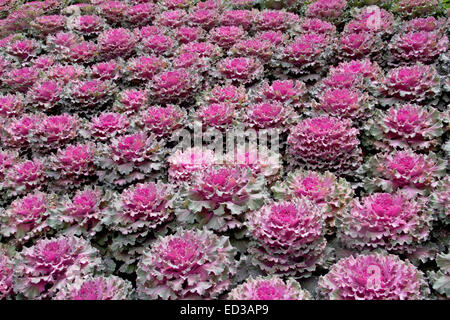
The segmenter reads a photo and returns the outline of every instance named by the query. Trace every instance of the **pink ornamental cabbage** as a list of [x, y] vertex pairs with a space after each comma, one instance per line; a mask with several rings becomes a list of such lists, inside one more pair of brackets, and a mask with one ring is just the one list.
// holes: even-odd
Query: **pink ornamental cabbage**
[[382, 95], [387, 98], [392, 98], [389, 100], [397, 100], [409, 102], [425, 103], [427, 101], [435, 99], [439, 96], [441, 91], [440, 86], [440, 79], [436, 71], [433, 67], [418, 63], [414, 65], [396, 68], [390, 70], [387, 74], [379, 90]]
[[231, 290], [227, 297], [228, 300], [311, 300], [313, 299], [310, 293], [302, 288], [298, 282], [292, 278], [287, 279], [287, 281], [283, 281], [283, 279], [275, 276], [260, 277], [255, 278], [251, 277], [241, 284]]
[[269, 31], [267, 30], [276, 31], [280, 31], [285, 32], [299, 22], [299, 16], [293, 13], [282, 10], [263, 10], [258, 12], [258, 13], [254, 19], [254, 29], [258, 31]]
[[394, 60], [405, 63], [418, 62], [428, 63], [432, 62], [442, 53], [447, 51], [449, 44], [448, 38], [444, 33], [421, 31], [419, 32], [413, 32], [402, 34], [397, 34], [391, 41], [389, 45], [390, 53]]
[[326, 299], [335, 300], [414, 300], [425, 299], [429, 293], [429, 289], [424, 277], [423, 273], [408, 261], [402, 261], [398, 256], [384, 253], [366, 253], [348, 257], [340, 260], [332, 266], [329, 272], [325, 276], [321, 276], [318, 283], [318, 293]]
[[144, 39], [149, 36], [156, 35], [162, 35], [166, 33], [165, 29], [159, 26], [155, 25], [149, 25], [138, 28], [137, 28], [133, 31], [138, 41]]
[[368, 80], [374, 83], [381, 81], [382, 77], [382, 71], [380, 67], [377, 63], [372, 61], [368, 59], [363, 59], [361, 60], [352, 60], [347, 62], [343, 62], [339, 63], [336, 67], [330, 67], [330, 75], [335, 75], [346, 74], [350, 75], [355, 76], [361, 75], [363, 78]]
[[18, 156], [17, 152], [13, 152], [9, 150], [4, 150], [0, 148], [0, 188], [1, 190], [2, 186], [7, 170], [9, 170], [15, 163], [18, 158]]
[[304, 40], [303, 41], [318, 45], [319, 47], [324, 48], [331, 43], [333, 39], [328, 36], [325, 34], [316, 33], [313, 33], [309, 34], [302, 34], [297, 38], [302, 40]]
[[323, 173], [312, 171], [297, 170], [288, 173], [286, 178], [282, 181], [277, 182], [272, 188], [274, 199], [285, 200], [289, 201], [298, 198], [306, 198], [314, 203], [318, 206], [323, 206], [325, 209], [324, 215], [326, 226], [326, 231], [329, 233], [334, 231], [335, 227], [335, 219], [337, 214], [346, 209], [347, 205], [354, 198], [354, 192], [350, 183], [343, 178], [338, 178], [333, 174], [327, 171]]
[[114, 107], [115, 111], [123, 114], [127, 116], [134, 114], [138, 112], [147, 106], [148, 100], [148, 93], [146, 90], [134, 89], [128, 89], [121, 91], [116, 99]]
[[140, 299], [213, 299], [229, 288], [231, 281], [237, 270], [237, 264], [234, 258], [236, 251], [230, 244], [228, 237], [224, 236], [219, 236], [208, 230], [189, 230], [177, 229], [176, 234], [158, 238], [143, 254], [138, 266], [137, 275], [137, 292]]
[[[56, 0], [45, 0], [44, 3], [40, 4], [38, 3], [40, 2], [34, 2], [35, 3], [33, 4], [41, 5], [43, 10], [46, 12], [54, 11], [56, 10], [60, 10], [61, 8], [61, 4]], [[31, 2], [27, 4], [29, 5], [30, 7], [33, 2]]]
[[176, 33], [176, 37], [179, 43], [182, 44], [187, 44], [191, 42], [197, 41], [204, 36], [204, 31], [202, 28], [198, 27], [184, 27], [182, 26], [175, 31]]
[[282, 132], [289, 130], [291, 126], [296, 122], [298, 115], [294, 111], [292, 107], [276, 102], [265, 102], [258, 104], [252, 104], [247, 107], [245, 111], [244, 121], [246, 125], [257, 130], [265, 130], [276, 129]]
[[0, 232], [5, 238], [13, 237], [18, 245], [32, 239], [41, 236], [50, 229], [47, 220], [49, 216], [49, 203], [48, 196], [41, 192], [34, 192], [13, 201], [9, 208], [0, 211], [0, 220], [2, 223], [2, 228], [0, 228]]
[[220, 24], [223, 26], [235, 26], [244, 28], [245, 30], [249, 30], [252, 26], [253, 20], [256, 15], [256, 11], [246, 10], [225, 10], [220, 17]]
[[[219, 10], [223, 8], [224, 6], [224, 4], [219, 1], [215, 0], [206, 0], [204, 1], [198, 2], [194, 4], [192, 3], [188, 6], [192, 6], [192, 9], [196, 10], [211, 9]], [[169, 1], [182, 1], [186, 2], [190, 0], [166, 0]]]
[[274, 46], [276, 46], [281, 45], [285, 43], [289, 37], [288, 35], [280, 31], [274, 31], [269, 30], [265, 31], [261, 31], [256, 33], [255, 35], [255, 39], [259, 39], [260, 40], [269, 42]]
[[63, 90], [63, 85], [55, 80], [48, 80], [44, 81], [36, 82], [33, 86], [27, 93], [27, 103], [38, 108], [39, 109], [43, 109], [44, 111], [48, 111], [53, 109], [59, 104]]
[[437, 186], [431, 195], [431, 201], [433, 208], [437, 214], [438, 218], [446, 225], [450, 224], [450, 182], [450, 177], [448, 174], [438, 182]]
[[173, 67], [176, 69], [189, 69], [194, 70], [198, 73], [203, 74], [210, 70], [211, 66], [210, 64], [211, 60], [206, 57], [201, 57], [199, 54], [190, 52], [186, 52], [177, 54], [172, 63]]
[[139, 41], [151, 36], [156, 35], [165, 35], [170, 34], [170, 31], [166, 28], [161, 26], [155, 25], [147, 25], [145, 26], [141, 26], [143, 27], [133, 29], [133, 31], [137, 40]]
[[185, 10], [180, 9], [176, 9], [174, 10], [169, 10], [160, 12], [155, 18], [155, 21], [157, 25], [166, 27], [171, 28], [175, 28], [179, 27], [185, 23], [187, 16], [187, 14]]
[[170, 71], [165, 71], [158, 74], [150, 81], [148, 86], [150, 98], [157, 103], [170, 103], [185, 102], [191, 100], [199, 87], [201, 81], [200, 76], [192, 71], [183, 69], [177, 69]]
[[176, 44], [174, 39], [170, 36], [162, 34], [156, 34], [154, 35], [149, 35], [144, 37], [141, 41], [139, 45], [140, 51], [149, 54], [153, 54], [158, 56], [162, 55], [167, 56], [171, 56], [173, 53], [175, 47], [176, 49]]
[[74, 236], [67, 237], [60, 236], [55, 238], [38, 240], [33, 246], [24, 248], [17, 259], [14, 274], [14, 290], [28, 299], [47, 299], [54, 296], [65, 281], [70, 281], [76, 277], [89, 274], [96, 270], [101, 269], [101, 261], [98, 251], [91, 246], [85, 239]]
[[120, 64], [115, 60], [110, 60], [110, 61], [98, 63], [92, 66], [91, 69], [91, 77], [95, 79], [98, 79], [102, 81], [110, 80], [111, 81], [115, 81], [121, 78], [122, 65]]
[[266, 180], [269, 185], [278, 179], [283, 174], [283, 169], [280, 152], [274, 151], [262, 146], [247, 149], [238, 146], [234, 151], [227, 153], [224, 160], [227, 165], [249, 169], [255, 177], [262, 175]]
[[[10, 35], [2, 37], [2, 39], [0, 41], [0, 47], [2, 50], [6, 50], [5, 49], [15, 38], [13, 34], [10, 34]], [[4, 59], [3, 56], [2, 59]]]
[[8, 16], [0, 21], [2, 21], [2, 36], [5, 36], [12, 32], [19, 32], [26, 31], [27, 28], [29, 28], [29, 22], [33, 20], [37, 15], [43, 14], [42, 5], [43, 2], [34, 1], [34, 2], [27, 4], [23, 4], [15, 3], [14, 6], [16, 9], [15, 11], [12, 6], [8, 12], [2, 12], [2, 14], [6, 14]]
[[133, 292], [133, 288], [131, 282], [128, 281], [116, 276], [111, 275], [109, 276], [97, 276], [87, 275], [74, 278], [72, 281], [66, 281], [61, 287], [53, 300], [130, 300]]
[[49, 159], [47, 175], [53, 179], [54, 179], [54, 185], [63, 188], [72, 188], [88, 180], [94, 175], [95, 171], [94, 161], [96, 148], [91, 142], [87, 144], [69, 145], [63, 149], [58, 149], [56, 155], [51, 155]]
[[111, 81], [105, 81], [94, 79], [96, 80], [77, 81], [73, 81], [66, 87], [65, 98], [68, 109], [74, 109], [80, 111], [89, 112], [95, 107], [99, 107], [106, 104], [113, 99], [113, 95], [116, 87]]
[[204, 95], [201, 100], [208, 104], [221, 103], [230, 103], [234, 105], [238, 108], [242, 106], [248, 102], [247, 93], [245, 87], [241, 86], [238, 87], [231, 84], [221, 86], [216, 84], [211, 90], [204, 91]]
[[[200, 9], [214, 9], [218, 10], [222, 9], [224, 4], [219, 1], [215, 0], [204, 0], [206, 1], [198, 2], [193, 6], [194, 11], [195, 10]], [[183, 0], [184, 1], [189, 1], [187, 0]], [[175, 0], [173, 1], [177, 1], [177, 0]], [[179, 1], [182, 1], [180, 0], [178, 0]]]
[[210, 63], [210, 58], [200, 57], [198, 54], [186, 52], [187, 53], [182, 53], [176, 56], [172, 63], [175, 69], [190, 69], [194, 70], [200, 74], [205, 73], [211, 68]]
[[124, 1], [105, 1], [98, 6], [99, 15], [106, 19], [109, 24], [113, 25], [120, 25], [126, 15], [128, 7]]
[[85, 70], [82, 66], [71, 64], [73, 65], [66, 65], [58, 64], [53, 66], [46, 71], [46, 77], [50, 80], [54, 80], [64, 82], [62, 83], [67, 84], [73, 80], [80, 80], [86, 76]]
[[374, 193], [369, 196], [365, 197], [360, 200], [355, 198], [349, 205], [347, 209], [339, 212], [337, 215], [337, 223], [338, 237], [345, 246], [359, 250], [381, 248], [396, 253], [411, 253], [415, 251], [417, 247], [429, 239], [433, 221], [432, 211], [426, 207], [426, 202], [422, 199], [409, 198], [406, 194], [398, 193], [393, 194], [383, 193]]
[[210, 42], [198, 42], [198, 41], [182, 45], [177, 51], [177, 54], [187, 53], [194, 53], [198, 55], [200, 57], [205, 57], [213, 59], [213, 58], [217, 58], [222, 57], [223, 53], [222, 49], [218, 46]]
[[124, 70], [127, 77], [129, 81], [134, 82], [140, 82], [150, 80], [159, 72], [166, 67], [166, 63], [158, 57], [154, 56], [138, 56], [128, 60]]
[[251, 91], [252, 97], [255, 101], [260, 102], [266, 101], [286, 104], [295, 107], [302, 107], [303, 98], [306, 94], [306, 87], [304, 83], [298, 80], [275, 80], [270, 84], [266, 81], [262, 82], [257, 88]]
[[136, 41], [132, 32], [126, 29], [122, 28], [118, 28], [116, 29], [110, 29], [103, 32], [99, 35], [97, 41], [99, 48], [100, 53], [104, 59], [111, 59], [119, 57], [128, 58], [133, 52], [135, 47]]
[[123, 185], [130, 182], [142, 180], [159, 171], [162, 166], [162, 158], [165, 151], [163, 147], [163, 143], [155, 138], [155, 136], [150, 136], [144, 133], [135, 133], [113, 138], [108, 145], [103, 145], [98, 148], [99, 154], [95, 161], [98, 169], [97, 174], [100, 180], [112, 184]]
[[206, 30], [209, 30], [215, 26], [216, 26], [217, 22], [219, 18], [219, 11], [215, 9], [210, 9], [204, 8], [206, 9], [197, 9], [192, 11], [189, 15], [187, 19], [189, 25], [201, 27]]
[[30, 114], [25, 114], [18, 118], [13, 118], [9, 121], [3, 123], [1, 130], [1, 140], [4, 145], [10, 148], [20, 148], [27, 149], [30, 145], [30, 134], [36, 127], [38, 123], [38, 116]]
[[303, 18], [298, 25], [294, 26], [295, 31], [301, 34], [308, 34], [312, 33], [325, 35], [331, 37], [336, 33], [336, 27], [332, 23], [322, 20], [318, 18]]
[[82, 41], [79, 36], [74, 33], [70, 32], [59, 32], [53, 35], [49, 35], [46, 40], [48, 51], [55, 53], [62, 54], [66, 54], [70, 47]]
[[178, 208], [176, 212], [178, 221], [182, 224], [193, 224], [197, 223], [202, 226], [206, 226], [208, 229], [217, 230], [221, 232], [243, 227], [244, 215], [249, 211], [258, 209], [262, 205], [265, 194], [264, 188], [265, 182], [263, 176], [255, 176], [249, 168], [235, 165], [225, 165], [223, 166], [212, 166], [204, 171], [198, 172], [192, 175], [190, 181], [184, 185], [179, 203]]
[[269, 62], [273, 54], [273, 46], [270, 42], [259, 39], [250, 38], [250, 39], [239, 40], [238, 42], [234, 44], [230, 51], [233, 55], [247, 57], [253, 57], [258, 59], [262, 62], [265, 63]]
[[16, 196], [28, 193], [32, 190], [39, 190], [45, 186], [47, 180], [45, 174], [43, 162], [37, 159], [32, 160], [27, 160], [19, 162], [13, 165], [6, 173], [5, 181], [5, 185], [7, 189], [7, 195], [12, 196]]
[[312, 90], [312, 94], [316, 96], [329, 89], [356, 89], [361, 91], [365, 89], [364, 80], [365, 80], [361, 74], [354, 73], [345, 71], [337, 71], [333, 72], [330, 72], [327, 77], [321, 79]]
[[437, 0], [399, 0], [395, 1], [391, 9], [392, 12], [401, 16], [405, 18], [411, 18], [415, 17], [432, 15], [437, 12], [441, 6], [440, 2]]
[[232, 127], [237, 116], [237, 113], [235, 109], [235, 106], [229, 103], [223, 103], [217, 104], [216, 103], [202, 106], [196, 111], [195, 115], [195, 119], [201, 122], [203, 130], [208, 130], [208, 128], [212, 128], [224, 131], [228, 128]]
[[306, 17], [317, 18], [333, 22], [339, 21], [347, 5], [347, 0], [317, 0], [308, 5], [306, 12]]
[[223, 48], [228, 49], [234, 45], [238, 41], [243, 39], [245, 35], [245, 31], [242, 27], [232, 26], [221, 26], [213, 29], [208, 33], [212, 42], [218, 45]]
[[126, 19], [130, 26], [144, 26], [149, 24], [154, 19], [156, 12], [156, 6], [151, 2], [144, 2], [146, 3], [141, 3], [128, 7], [126, 13]]
[[162, 137], [169, 138], [177, 130], [183, 128], [184, 124], [187, 119], [186, 111], [175, 105], [168, 104], [164, 107], [158, 106], [153, 106], [149, 107], [141, 112], [138, 121], [139, 125], [143, 127], [147, 132], [154, 134], [158, 137]]
[[413, 104], [407, 104], [403, 105], [397, 105], [392, 107], [385, 112], [377, 111], [374, 117], [368, 120], [365, 128], [368, 135], [376, 148], [381, 150], [406, 149], [410, 148], [414, 150], [430, 150], [435, 148], [439, 141], [440, 136], [443, 134], [443, 128], [440, 111], [429, 107], [424, 107]]
[[438, 178], [445, 174], [446, 161], [437, 158], [435, 154], [431, 152], [427, 155], [417, 154], [410, 150], [404, 151], [395, 151], [391, 153], [386, 153], [378, 154], [368, 159], [361, 169], [365, 175], [365, 186], [368, 192], [372, 192], [376, 190], [381, 190], [390, 193], [400, 189], [411, 194], [428, 194], [436, 185]]
[[45, 36], [49, 34], [53, 34], [58, 32], [64, 30], [66, 23], [67, 18], [61, 15], [46, 15], [40, 16], [35, 18], [30, 24], [32, 29], [37, 36], [41, 37]]
[[58, 148], [67, 143], [74, 140], [78, 135], [78, 131], [80, 124], [79, 118], [66, 113], [65, 114], [50, 116], [41, 116], [38, 118], [38, 122], [32, 133], [31, 141], [33, 150], [49, 150]]
[[331, 117], [317, 117], [300, 121], [297, 126], [291, 128], [291, 131], [287, 141], [288, 145], [288, 153], [291, 158], [291, 162], [301, 164], [312, 170], [327, 170], [341, 174], [349, 174], [359, 166], [362, 160], [358, 137], [359, 132], [358, 129], [352, 128], [352, 124], [350, 120]]
[[437, 32], [441, 31], [444, 26], [445, 28], [446, 22], [444, 18], [435, 19], [437, 18], [431, 16], [424, 18], [417, 18], [406, 21], [404, 21], [401, 27], [404, 33], [419, 32]]
[[18, 91], [24, 93], [38, 80], [39, 76], [38, 70], [32, 67], [23, 67], [21, 68], [13, 69], [9, 71], [2, 75], [1, 81], [8, 86], [10, 90], [14, 91]]
[[226, 80], [231, 82], [235, 82], [239, 83], [244, 84], [250, 83], [263, 77], [264, 69], [261, 63], [257, 60], [253, 58], [240, 57], [238, 58], [225, 58], [219, 62], [217, 68], [221, 76]]
[[45, 72], [46, 71], [51, 67], [54, 65], [55, 65], [57, 57], [53, 55], [42, 55], [38, 57], [37, 57], [31, 61], [33, 67], [37, 69]]
[[192, 148], [189, 148], [185, 150], [178, 150], [168, 157], [167, 161], [169, 165], [168, 176], [169, 174], [169, 180], [172, 183], [178, 184], [185, 181], [189, 181], [194, 173], [203, 171], [213, 165], [218, 163], [219, 160], [213, 151], [196, 147]]
[[111, 207], [110, 203], [112, 196], [110, 191], [104, 191], [99, 188], [93, 188], [87, 187], [81, 190], [77, 190], [73, 197], [66, 195], [56, 199], [51, 208], [51, 216], [48, 220], [49, 226], [63, 234], [70, 234], [83, 235], [87, 237], [92, 237], [102, 231], [106, 216]]
[[82, 64], [89, 63], [93, 62], [97, 60], [99, 54], [98, 47], [94, 42], [88, 41], [84, 41], [71, 45], [62, 55], [63, 59], [70, 63], [78, 63]]
[[[174, 195], [174, 191], [172, 186], [160, 182], [156, 183], [138, 183], [126, 189], [122, 192], [121, 196], [116, 199], [113, 205], [113, 210], [110, 211], [105, 223], [107, 224], [109, 229], [119, 233], [124, 237], [128, 237], [128, 243], [145, 240], [147, 236], [172, 220], [174, 216], [172, 203]], [[119, 243], [113, 244], [115, 249], [119, 251], [125, 249]], [[124, 259], [116, 257], [120, 260]], [[113, 252], [114, 255], [118, 254]]]
[[313, 101], [312, 106], [313, 110], [319, 113], [324, 113], [331, 116], [356, 121], [369, 118], [373, 111], [375, 103], [368, 94], [355, 89], [330, 89], [323, 92], [319, 97], [319, 102]]
[[68, 23], [68, 29], [79, 34], [86, 36], [95, 36], [99, 34], [103, 29], [105, 24], [103, 20], [99, 16], [95, 15], [74, 15], [69, 18]]
[[87, 131], [89, 136], [96, 140], [103, 141], [107, 141], [116, 136], [124, 134], [129, 128], [129, 122], [126, 116], [122, 114], [111, 112], [104, 112], [92, 118], [90, 122], [87, 126]]
[[0, 300], [8, 299], [6, 298], [13, 293], [13, 279], [12, 279], [14, 271], [14, 267], [12, 259], [6, 254], [2, 248], [0, 248]]
[[358, 10], [353, 20], [349, 21], [344, 28], [344, 32], [351, 33], [369, 32], [377, 34], [383, 38], [388, 36], [394, 32], [394, 16], [386, 10], [379, 7], [375, 5], [376, 6], [371, 6], [363, 7], [359, 12]]
[[5, 94], [0, 94], [0, 118], [11, 118], [19, 116], [23, 111], [23, 97], [19, 94], [9, 94], [3, 95]]
[[284, 276], [308, 277], [319, 266], [326, 262], [325, 256], [326, 240], [324, 236], [324, 208], [306, 199], [296, 199], [291, 201], [276, 202], [265, 205], [259, 210], [251, 212], [247, 215], [247, 226], [251, 240], [248, 250], [251, 256], [251, 263], [267, 274], [278, 274]]
[[105, 218], [104, 223], [111, 234], [107, 249], [108, 254], [121, 263], [120, 272], [129, 273], [135, 272], [136, 267], [136, 263], [143, 251], [149, 244], [154, 234], [164, 233], [166, 225], [173, 220], [174, 216], [172, 203], [174, 196], [174, 190], [172, 186], [160, 182], [152, 183], [138, 183], [124, 190], [121, 195], [114, 196], [112, 205]]
[[21, 61], [28, 60], [31, 58], [35, 57], [38, 53], [40, 45], [36, 40], [30, 39], [19, 39], [9, 44], [6, 48], [6, 52], [10, 55], [20, 60]]
[[328, 54], [328, 50], [326, 50], [329, 44], [329, 40], [325, 35], [311, 34], [305, 34], [294, 39], [284, 47], [280, 49], [278, 56], [278, 60], [280, 60], [283, 67], [289, 72], [300, 74], [308, 73], [308, 69], [312, 72], [321, 67], [325, 63], [324, 60]]
[[123, 191], [119, 205], [120, 209], [118, 213], [121, 217], [120, 219], [128, 225], [122, 230], [124, 234], [135, 231], [133, 227], [133, 223], [138, 222], [134, 227], [142, 228], [141, 222], [147, 221], [145, 229], [154, 229], [161, 225], [161, 224], [170, 220], [172, 211], [171, 206], [173, 195], [173, 189], [170, 185], [161, 183], [144, 183], [146, 184], [139, 183]]
[[338, 49], [340, 58], [345, 59], [355, 59], [370, 58], [375, 59], [379, 57], [382, 53], [385, 44], [378, 35], [373, 33], [367, 32], [360, 32], [358, 33], [354, 32], [352, 33], [342, 33], [339, 40]]

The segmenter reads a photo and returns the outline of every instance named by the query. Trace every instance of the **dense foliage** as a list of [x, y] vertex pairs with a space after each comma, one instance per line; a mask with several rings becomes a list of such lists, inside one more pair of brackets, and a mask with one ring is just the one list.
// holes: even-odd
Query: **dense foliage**
[[450, 245], [450, 110], [449, 1], [433, 0], [46, 0], [42, 1], [0, 0], [0, 299], [116, 300], [121, 299], [275, 299], [298, 300], [325, 299], [450, 299], [449, 249]]

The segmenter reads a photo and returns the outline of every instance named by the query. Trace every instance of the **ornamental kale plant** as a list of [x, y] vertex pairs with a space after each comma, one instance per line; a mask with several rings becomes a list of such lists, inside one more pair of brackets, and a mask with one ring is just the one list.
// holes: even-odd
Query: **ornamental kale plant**
[[450, 294], [450, 163], [450, 25], [448, 0], [39, 0], [0, 0], [0, 300], [38, 299], [75, 300], [196, 299], [264, 300], [361, 299], [448, 299]]

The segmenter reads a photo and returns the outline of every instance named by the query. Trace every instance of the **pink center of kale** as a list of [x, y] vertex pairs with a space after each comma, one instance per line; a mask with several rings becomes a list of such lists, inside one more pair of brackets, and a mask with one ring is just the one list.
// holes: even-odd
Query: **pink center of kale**
[[402, 212], [402, 207], [401, 202], [397, 201], [389, 194], [380, 194], [378, 195], [377, 195], [374, 201], [371, 206], [372, 210], [379, 216], [382, 217], [386, 216], [388, 217], [392, 217], [396, 216], [400, 213]]

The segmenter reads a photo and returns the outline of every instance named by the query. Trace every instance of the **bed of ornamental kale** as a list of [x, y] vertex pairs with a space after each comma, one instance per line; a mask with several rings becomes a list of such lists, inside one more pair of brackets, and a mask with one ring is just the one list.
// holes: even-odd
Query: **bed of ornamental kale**
[[115, 1], [93, 0], [0, 0], [0, 299], [87, 299], [91, 300], [170, 299], [308, 300], [313, 299], [448, 299], [450, 295], [450, 176], [448, 172], [450, 113], [449, 1], [433, 0], [131, 0]]

